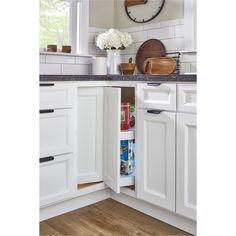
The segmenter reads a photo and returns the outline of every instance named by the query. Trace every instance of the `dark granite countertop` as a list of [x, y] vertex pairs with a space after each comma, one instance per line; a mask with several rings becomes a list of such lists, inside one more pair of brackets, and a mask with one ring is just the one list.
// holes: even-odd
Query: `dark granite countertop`
[[167, 76], [155, 75], [107, 75], [40, 75], [40, 81], [156, 81], [177, 82], [196, 82], [197, 80], [197, 75], [195, 74], [184, 74], [182, 75], [171, 75]]

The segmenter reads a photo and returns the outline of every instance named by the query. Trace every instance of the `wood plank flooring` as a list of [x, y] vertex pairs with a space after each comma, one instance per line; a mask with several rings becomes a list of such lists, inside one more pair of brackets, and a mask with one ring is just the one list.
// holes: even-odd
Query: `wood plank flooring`
[[108, 199], [92, 205], [58, 216], [44, 221], [40, 223], [40, 236], [91, 236], [95, 235], [114, 236], [127, 236], [136, 235], [145, 236], [149, 235], [158, 236], [184, 236], [191, 235], [165, 223], [144, 214], [118, 202], [111, 199]]

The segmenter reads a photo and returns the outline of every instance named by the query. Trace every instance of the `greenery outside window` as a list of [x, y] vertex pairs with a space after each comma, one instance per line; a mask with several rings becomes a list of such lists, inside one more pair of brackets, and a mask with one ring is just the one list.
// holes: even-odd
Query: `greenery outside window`
[[88, 18], [89, 0], [40, 0], [40, 41], [40, 48], [46, 48], [48, 44], [56, 44], [59, 48], [63, 45], [72, 45], [72, 53], [87, 54]]

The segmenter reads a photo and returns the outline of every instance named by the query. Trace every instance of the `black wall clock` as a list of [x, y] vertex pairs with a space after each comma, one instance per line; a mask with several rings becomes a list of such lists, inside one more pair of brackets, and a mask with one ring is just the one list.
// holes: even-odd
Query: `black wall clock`
[[125, 4], [125, 9], [126, 13], [131, 20], [137, 23], [145, 23], [150, 21], [157, 17], [158, 15], [161, 11], [164, 5], [165, 1], [166, 0], [125, 0], [124, 6]]

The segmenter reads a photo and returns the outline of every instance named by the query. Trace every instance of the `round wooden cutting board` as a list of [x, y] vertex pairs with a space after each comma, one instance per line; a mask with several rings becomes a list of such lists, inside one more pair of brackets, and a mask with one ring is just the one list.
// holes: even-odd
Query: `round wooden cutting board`
[[140, 47], [137, 52], [136, 57], [136, 64], [137, 68], [140, 73], [144, 74], [143, 68], [143, 64], [144, 62], [147, 58], [164, 57], [166, 54], [166, 50], [164, 44], [159, 40], [155, 39], [151, 39], [146, 41], [140, 46]]

